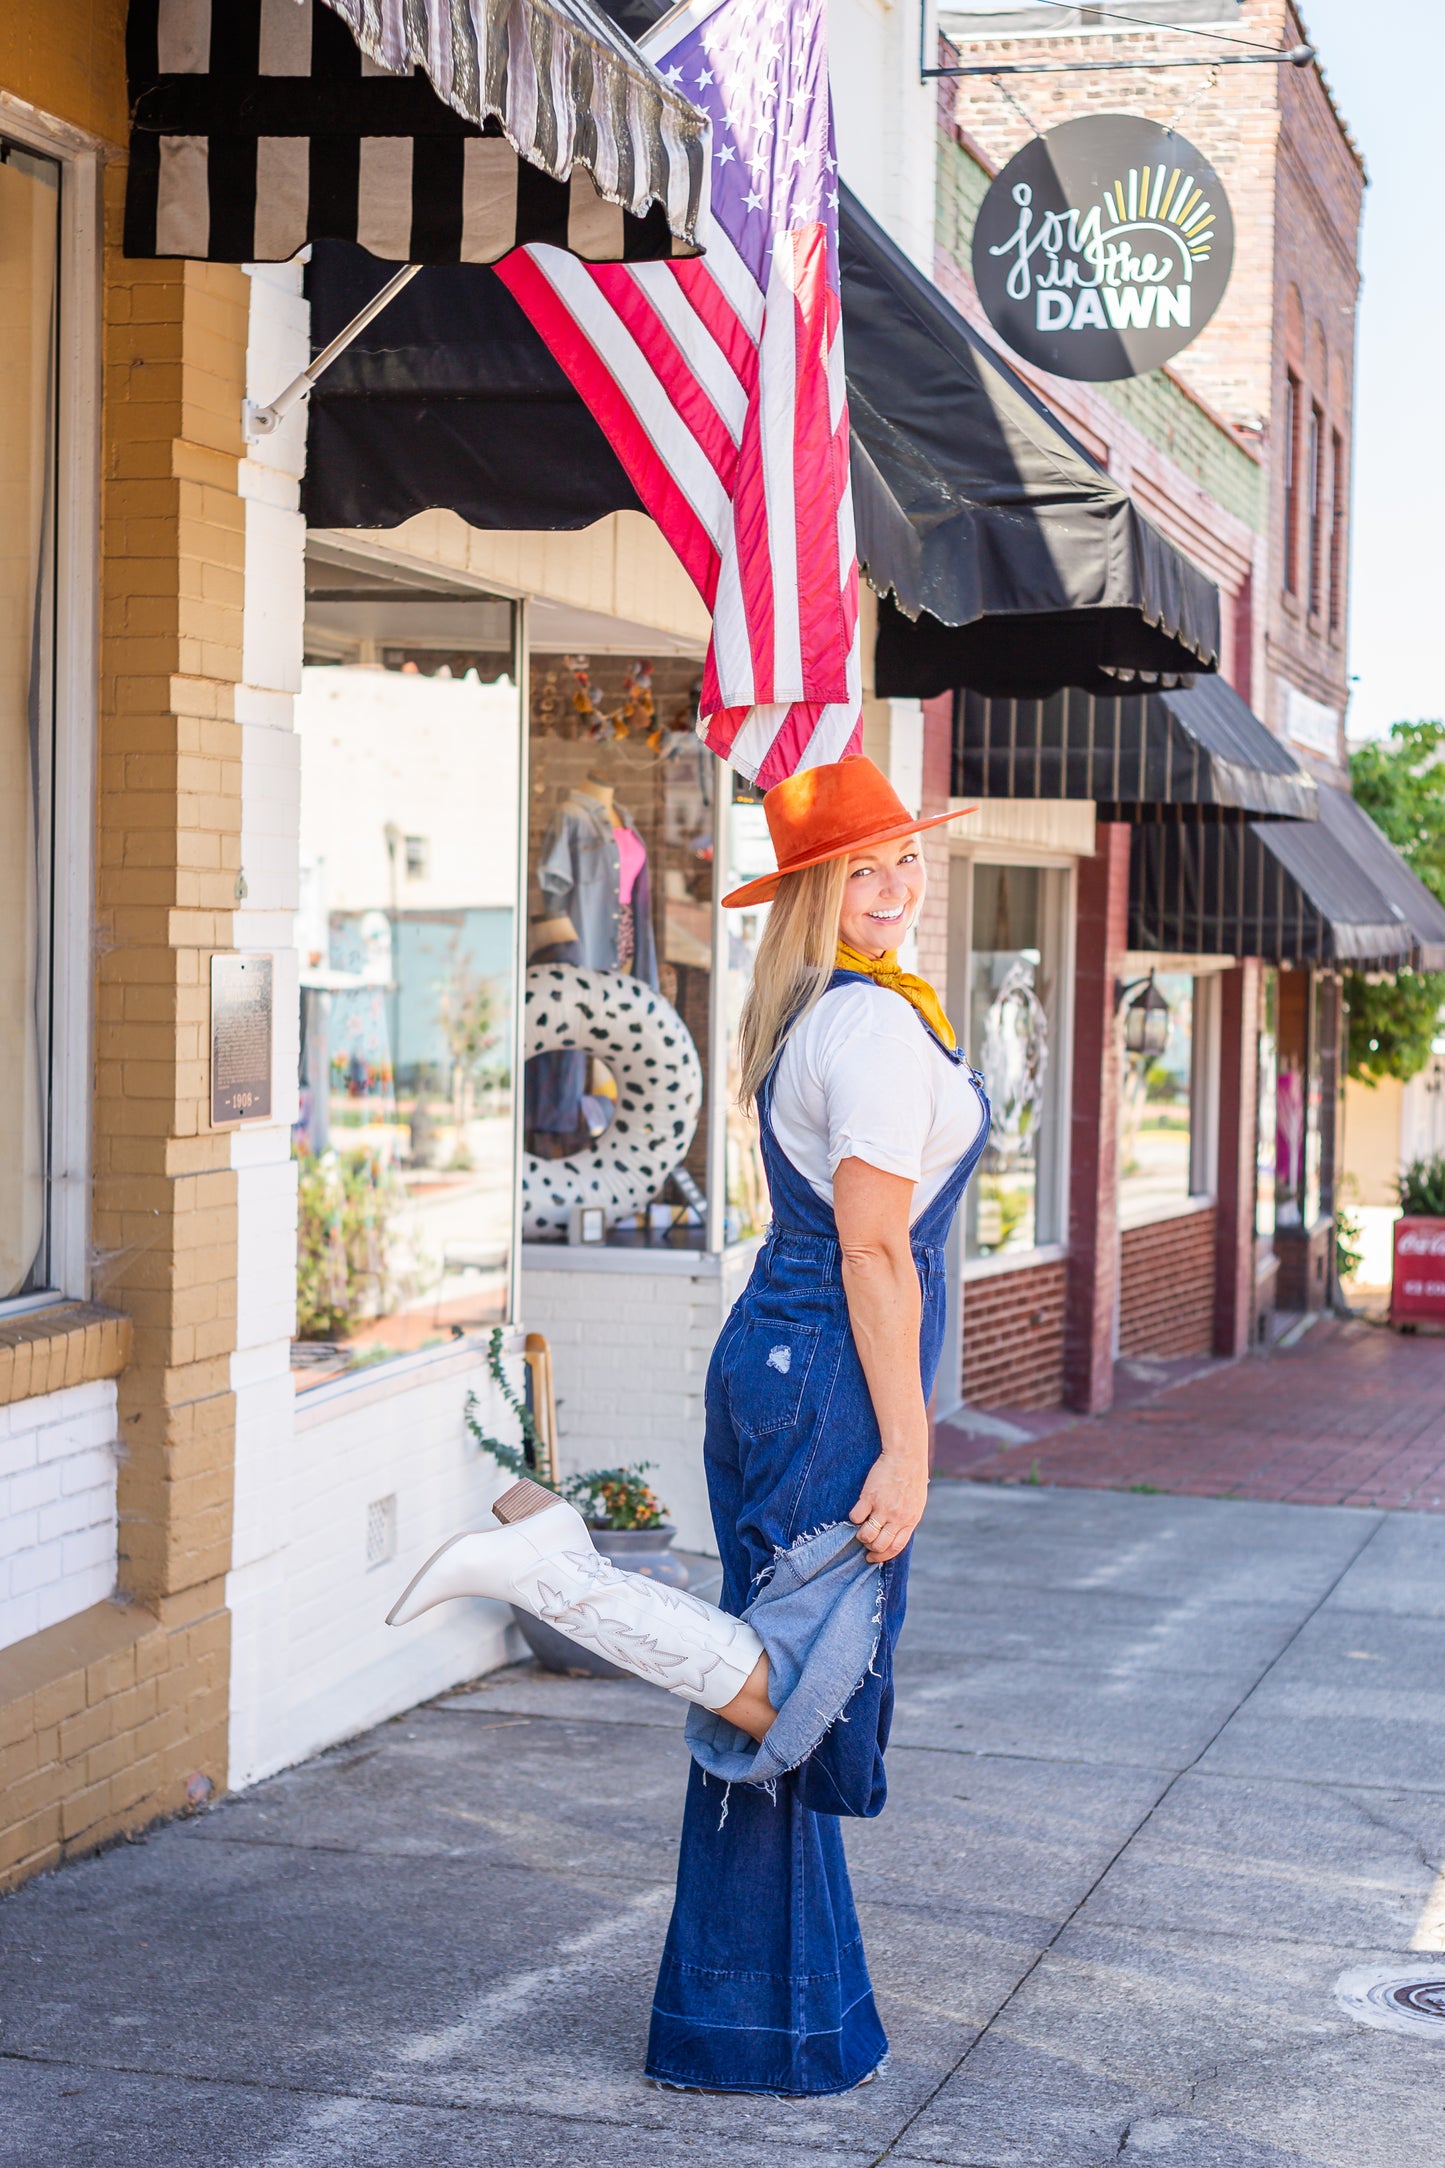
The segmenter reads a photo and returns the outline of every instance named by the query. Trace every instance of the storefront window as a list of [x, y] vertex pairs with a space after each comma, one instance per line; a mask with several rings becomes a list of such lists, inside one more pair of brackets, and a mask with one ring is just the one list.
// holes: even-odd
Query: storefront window
[[297, 1386], [303, 1387], [501, 1320], [509, 1314], [514, 1181], [513, 1066], [520, 736], [512, 605], [485, 596], [451, 595], [331, 564], [308, 565], [307, 661], [295, 713], [300, 743], [300, 1106], [294, 1141], [299, 1183]]
[[7, 935], [0, 954], [0, 1299], [23, 1295], [48, 1285], [46, 1182], [48, 1150], [51, 876], [49, 848], [54, 719], [53, 678], [55, 584], [56, 336], [59, 166], [0, 139], [0, 558], [0, 895]]
[[691, 660], [533, 652], [530, 673], [527, 986], [523, 1193], [525, 1240], [702, 1249], [707, 1241], [709, 1167], [708, 1086], [714, 1002], [713, 917], [717, 763], [694, 736], [699, 666]]
[[1276, 1222], [1277, 1040], [1278, 1016], [1278, 975], [1272, 968], [1262, 971], [1258, 1064], [1257, 1155], [1255, 1230], [1263, 1253], [1271, 1252]]
[[1163, 1215], [1187, 1203], [1196, 1188], [1194, 1121], [1197, 982], [1190, 974], [1162, 971], [1154, 973], [1154, 986], [1169, 1008], [1168, 1036], [1163, 1053], [1155, 1057], [1125, 1054], [1122, 1094], [1119, 1207], [1121, 1224], [1136, 1224]]
[[[760, 1235], [767, 1229], [770, 1207], [755, 1115], [745, 1113], [737, 1104], [740, 1087], [739, 1038], [742, 1010], [769, 907], [764, 903], [749, 910], [726, 912], [724, 934], [727, 971], [728, 1072], [726, 1239], [735, 1240]], [[759, 792], [734, 775], [728, 830], [728, 860], [724, 892], [773, 870], [776, 861]]]
[[1318, 983], [1314, 972], [1299, 969], [1278, 974], [1278, 1068], [1276, 1106], [1275, 1198], [1277, 1228], [1313, 1228], [1320, 1214], [1321, 1137], [1320, 1133], [1321, 1089], [1318, 1018]]
[[993, 1113], [989, 1143], [966, 1197], [965, 1255], [976, 1258], [1029, 1249], [1059, 1240], [1058, 1115], [1061, 1087], [1058, 1064], [1062, 890], [1064, 876], [1036, 867], [975, 864], [971, 869], [967, 1011], [967, 1043], [972, 1062], [983, 1074]]

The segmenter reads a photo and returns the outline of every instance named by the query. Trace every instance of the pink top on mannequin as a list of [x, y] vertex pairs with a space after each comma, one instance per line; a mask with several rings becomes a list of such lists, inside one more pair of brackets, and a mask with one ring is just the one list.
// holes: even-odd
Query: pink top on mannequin
[[614, 825], [613, 834], [619, 853], [619, 890], [620, 902], [624, 907], [631, 902], [637, 879], [647, 861], [644, 843], [632, 828]]

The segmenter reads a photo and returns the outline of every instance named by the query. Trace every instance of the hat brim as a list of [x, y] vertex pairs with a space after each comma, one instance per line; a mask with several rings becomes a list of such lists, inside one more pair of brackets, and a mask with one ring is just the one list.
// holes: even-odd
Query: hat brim
[[792, 861], [786, 867], [747, 883], [722, 898], [722, 908], [741, 908], [775, 899], [781, 881], [790, 875], [836, 858], [845, 858], [888, 841], [899, 840], [976, 812], [977, 806], [967, 806], [906, 823], [896, 823], [859, 838], [849, 840], [841, 844], [821, 847]]

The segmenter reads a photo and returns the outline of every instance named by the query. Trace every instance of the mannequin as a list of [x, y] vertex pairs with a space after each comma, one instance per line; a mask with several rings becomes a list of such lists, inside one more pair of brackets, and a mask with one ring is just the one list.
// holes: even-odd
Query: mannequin
[[[655, 990], [659, 983], [646, 848], [606, 777], [590, 772], [560, 799], [543, 841], [535, 873], [543, 907], [530, 926], [529, 961], [562, 962], [629, 974]], [[535, 1056], [527, 1065], [525, 1122], [534, 1149], [546, 1156], [566, 1155], [582, 1136], [586, 1117], [587, 1055], [575, 1049]]]

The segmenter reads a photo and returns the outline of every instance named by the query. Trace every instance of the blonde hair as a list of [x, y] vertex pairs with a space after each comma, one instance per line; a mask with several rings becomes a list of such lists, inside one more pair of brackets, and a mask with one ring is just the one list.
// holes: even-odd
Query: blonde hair
[[835, 961], [849, 860], [842, 856], [782, 877], [762, 935], [740, 1021], [741, 1077], [738, 1104], [750, 1111], [790, 1029], [812, 1009], [827, 987]]

